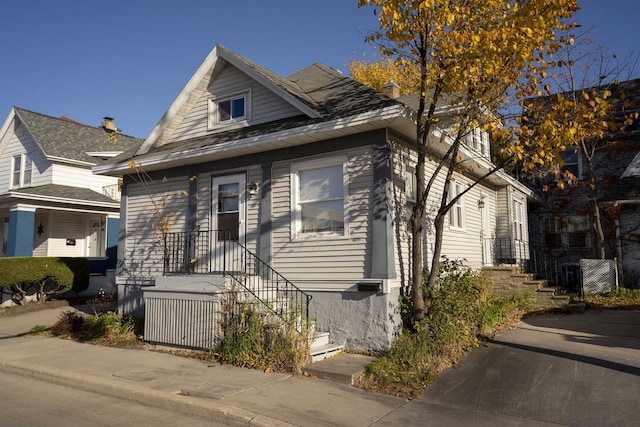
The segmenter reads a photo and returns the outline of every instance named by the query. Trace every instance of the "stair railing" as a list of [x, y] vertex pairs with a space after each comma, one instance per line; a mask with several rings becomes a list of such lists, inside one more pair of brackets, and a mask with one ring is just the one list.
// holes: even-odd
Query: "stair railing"
[[[248, 292], [268, 310], [301, 333], [309, 327], [309, 308], [312, 297], [300, 289], [238, 241], [237, 233], [226, 230], [212, 230], [210, 231], [176, 232], [167, 233], [164, 240], [164, 275], [173, 274], [191, 274], [220, 273], [231, 278]], [[216, 237], [211, 242], [209, 237]]]

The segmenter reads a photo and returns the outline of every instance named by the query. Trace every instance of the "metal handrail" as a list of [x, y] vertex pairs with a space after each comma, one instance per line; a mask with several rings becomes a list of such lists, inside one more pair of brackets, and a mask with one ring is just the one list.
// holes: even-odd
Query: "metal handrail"
[[[202, 274], [218, 272], [230, 277], [252, 295], [257, 300], [288, 324], [292, 324], [290, 317], [292, 309], [299, 313], [302, 321], [294, 325], [299, 333], [308, 327], [309, 315], [309, 307], [312, 296], [300, 289], [238, 241], [237, 235], [228, 230], [214, 230], [210, 231], [174, 232], [165, 234], [164, 242], [164, 274]], [[217, 238], [210, 240], [213, 235]]]

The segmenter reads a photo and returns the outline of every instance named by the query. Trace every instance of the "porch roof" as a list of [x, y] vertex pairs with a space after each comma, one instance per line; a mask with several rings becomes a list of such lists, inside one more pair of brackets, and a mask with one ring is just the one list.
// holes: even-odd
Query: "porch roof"
[[50, 202], [92, 207], [113, 208], [119, 209], [120, 203], [103, 194], [97, 192], [90, 189], [54, 184], [47, 185], [25, 188], [11, 190], [4, 195], [0, 196], [0, 200], [16, 200]]

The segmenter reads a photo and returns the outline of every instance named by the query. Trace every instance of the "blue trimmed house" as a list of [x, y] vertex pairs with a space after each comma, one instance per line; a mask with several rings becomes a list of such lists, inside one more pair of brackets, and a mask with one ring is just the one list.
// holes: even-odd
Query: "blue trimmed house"
[[119, 223], [120, 196], [118, 178], [93, 175], [91, 168], [103, 160], [137, 148], [142, 140], [118, 134], [117, 145], [108, 139], [114, 127], [112, 120], [105, 120], [102, 127], [90, 127], [66, 118], [57, 118], [15, 107], [13, 107], [0, 130], [0, 234], [2, 241], [0, 256], [56, 256], [92, 258], [94, 266], [102, 270], [115, 268]]
[[[120, 311], [139, 313], [152, 302], [158, 318], [164, 321], [178, 312], [176, 308], [155, 300], [167, 287], [183, 291], [183, 296], [210, 285], [212, 289], [240, 285], [272, 308], [277, 306], [270, 295], [298, 301], [320, 332], [330, 334], [332, 341], [352, 349], [384, 350], [400, 331], [399, 296], [408, 288], [410, 270], [408, 212], [415, 198], [415, 129], [411, 99], [378, 93], [323, 64], [315, 63], [285, 78], [219, 45], [212, 50], [131, 159], [143, 169], [146, 182], [130, 165], [128, 156], [112, 159], [92, 168], [96, 173], [123, 178], [118, 283]], [[473, 268], [504, 263], [519, 263], [528, 257], [526, 204], [533, 193], [508, 175], [500, 171], [469, 191], [452, 210], [445, 232], [443, 251], [450, 259], [463, 259]], [[462, 153], [472, 174], [491, 168], [488, 136], [477, 129], [470, 131]], [[432, 136], [432, 159], [443, 154], [448, 140], [447, 129], [437, 129]], [[451, 190], [458, 193], [470, 184], [469, 177], [456, 174]], [[176, 327], [157, 340], [180, 345]], [[172, 225], [159, 235], [156, 222], [158, 212]], [[425, 255], [432, 253], [433, 233], [426, 231]], [[427, 171], [433, 175], [436, 163], [430, 161]], [[443, 177], [438, 178], [440, 189], [445, 185]]]

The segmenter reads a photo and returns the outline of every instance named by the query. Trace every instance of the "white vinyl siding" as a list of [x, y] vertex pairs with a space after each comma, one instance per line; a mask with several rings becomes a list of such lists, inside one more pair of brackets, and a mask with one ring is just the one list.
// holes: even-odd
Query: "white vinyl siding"
[[49, 242], [49, 252], [51, 256], [64, 257], [77, 257], [85, 255], [84, 224], [82, 214], [64, 213], [57, 212], [53, 214], [53, 219], [55, 226], [51, 231]]
[[50, 163], [44, 156], [40, 149], [26, 129], [24, 125], [19, 124], [12, 136], [8, 136], [9, 140], [4, 150], [0, 155], [0, 193], [5, 192], [12, 188], [18, 188], [19, 186], [12, 186], [13, 173], [14, 163], [13, 159], [17, 157], [21, 159], [21, 164], [20, 168], [21, 172], [25, 172], [25, 166], [22, 162], [27, 153], [31, 156], [31, 164], [30, 183], [23, 185], [34, 186], [44, 185], [50, 183]]
[[250, 108], [248, 125], [254, 125], [300, 115], [301, 112], [278, 96], [231, 65], [227, 64], [223, 69], [207, 87], [205, 78], [194, 92], [191, 98], [185, 107], [183, 120], [176, 118], [178, 123], [174, 131], [170, 130], [168, 142], [182, 140], [206, 135], [215, 130], [209, 128], [209, 106], [212, 98], [223, 98], [233, 94], [251, 91]]
[[[495, 217], [496, 201], [495, 190], [490, 187], [480, 185], [473, 188], [463, 196], [468, 202], [463, 205], [464, 213], [464, 232], [460, 232], [459, 228], [450, 227], [447, 219], [443, 231], [442, 254], [450, 259], [465, 260], [465, 265], [475, 268], [482, 266], [482, 247], [480, 238], [482, 230], [482, 219], [481, 212], [477, 207], [477, 201], [484, 196], [485, 202], [489, 204], [490, 218], [490, 229], [488, 234], [492, 234], [495, 229]], [[394, 221], [394, 236], [401, 241], [394, 243], [396, 263], [396, 272], [405, 285], [409, 283], [411, 272], [411, 228], [410, 221], [411, 211], [406, 208], [406, 175], [407, 165], [415, 165], [416, 153], [409, 150], [396, 141], [393, 152], [393, 181], [394, 213], [396, 217]], [[434, 249], [435, 235], [433, 220], [438, 209], [444, 185], [446, 171], [442, 171], [436, 179], [434, 186], [427, 202], [423, 236], [423, 253], [425, 266], [429, 266]], [[425, 178], [427, 181], [435, 171], [436, 164], [430, 161], [426, 163]], [[463, 182], [457, 177], [455, 182]]]
[[[48, 250], [49, 242], [48, 238], [51, 234], [53, 228], [50, 222], [53, 214], [52, 212], [43, 212], [37, 211], [35, 216], [34, 227], [34, 243], [33, 256], [48, 256]], [[38, 233], [40, 225], [41, 226], [42, 234]]]
[[182, 193], [188, 191], [189, 181], [187, 176], [168, 180], [148, 183], [152, 200], [144, 186], [138, 183], [129, 184], [127, 188], [126, 217], [125, 265], [128, 275], [149, 277], [162, 274], [163, 268], [163, 248], [152, 226], [157, 220], [154, 216], [156, 212], [153, 207], [153, 200], [159, 206], [163, 204], [166, 206], [164, 217], [171, 221], [171, 231], [179, 232], [184, 231], [185, 222], [188, 205], [188, 197]]
[[304, 160], [316, 160], [338, 156], [346, 157], [348, 180], [348, 214], [349, 230], [348, 237], [321, 236], [311, 239], [291, 240], [291, 188], [292, 166], [297, 162], [279, 162], [273, 164], [272, 177], [273, 186], [272, 190], [273, 248], [272, 254], [274, 268], [295, 283], [304, 286], [306, 282], [311, 282], [351, 280], [351, 287], [356, 280], [366, 278], [371, 270], [371, 199], [373, 188], [373, 157], [371, 147], [366, 147], [314, 158]]
[[118, 184], [118, 178], [107, 176], [93, 174], [91, 169], [76, 167], [64, 164], [56, 164], [51, 164], [51, 183], [61, 185], [77, 187], [90, 189], [99, 193], [103, 194], [103, 188], [107, 186]]

